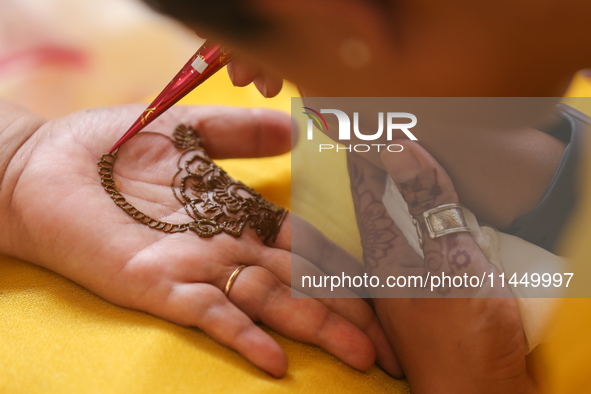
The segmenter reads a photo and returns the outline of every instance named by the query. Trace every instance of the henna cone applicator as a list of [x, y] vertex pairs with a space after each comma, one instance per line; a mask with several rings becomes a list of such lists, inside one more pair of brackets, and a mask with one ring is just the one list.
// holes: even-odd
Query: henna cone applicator
[[220, 45], [209, 42], [205, 42], [187, 63], [133, 124], [123, 136], [111, 149], [108, 153], [112, 153], [146, 126], [198, 86], [226, 65], [232, 58], [231, 52]]

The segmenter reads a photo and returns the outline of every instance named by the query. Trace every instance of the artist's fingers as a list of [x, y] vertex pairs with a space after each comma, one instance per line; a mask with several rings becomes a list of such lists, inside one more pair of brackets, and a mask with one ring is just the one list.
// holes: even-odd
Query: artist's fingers
[[270, 98], [274, 97], [279, 94], [283, 86], [283, 79], [270, 72], [266, 71], [262, 71], [254, 80], [254, 84], [262, 95], [266, 98]]
[[[231, 158], [240, 158], [263, 157], [277, 155], [287, 152], [291, 149], [291, 120], [288, 114], [272, 110], [225, 107], [181, 107], [173, 112], [174, 122], [187, 124], [195, 128], [203, 139], [203, 146], [211, 157], [216, 159]], [[169, 121], [168, 127], [172, 129], [177, 126]]]
[[230, 302], [220, 289], [208, 284], [178, 284], [171, 292], [166, 303], [160, 311], [160, 316], [181, 325], [198, 327], [219, 343], [236, 351], [258, 367], [275, 377], [281, 377], [286, 373], [288, 364], [285, 354], [278, 344], [246, 315]]
[[376, 355], [374, 347], [368, 336], [353, 324], [337, 314], [332, 312], [325, 306], [318, 301], [310, 298], [302, 298], [292, 297], [292, 290], [286, 286], [274, 275], [263, 267], [251, 266], [243, 270], [236, 280], [229, 294], [229, 299], [253, 320], [262, 322], [279, 333], [293, 339], [319, 346], [354, 368], [361, 370], [367, 370], [374, 364]]
[[408, 206], [409, 211], [420, 223], [424, 236], [424, 256], [425, 266], [428, 271], [435, 273], [443, 272], [447, 273], [475, 275], [479, 278], [486, 279], [488, 274], [495, 269], [486, 259], [472, 237], [469, 232], [454, 233], [435, 238], [430, 237], [426, 222], [422, 215], [425, 211], [445, 204], [458, 203], [458, 197], [452, 182], [448, 175], [434, 158], [416, 142], [404, 140], [398, 141], [404, 148], [402, 152], [391, 153], [387, 152], [382, 154], [382, 160], [389, 174], [395, 182]]
[[352, 196], [363, 248], [366, 269], [382, 263], [386, 260], [401, 260], [392, 256], [400, 256], [411, 252], [415, 255], [402, 232], [390, 215], [383, 202], [383, 197], [385, 192], [386, 178], [388, 174], [358, 154], [347, 154], [348, 173], [349, 172]]
[[258, 66], [242, 58], [235, 58], [228, 66], [228, 72], [233, 85], [242, 87], [246, 86], [253, 82], [259, 91], [264, 97], [269, 98], [273, 97], [280, 93], [283, 83], [283, 79], [273, 73]]
[[432, 156], [417, 143], [404, 140], [399, 142], [404, 148], [402, 152], [383, 152], [381, 158], [390, 176], [395, 182], [408, 205], [409, 212], [413, 216], [418, 216], [427, 210], [443, 204], [458, 203], [458, 197], [452, 182], [446, 172]]
[[365, 269], [369, 274], [378, 278], [380, 283], [377, 287], [370, 287], [365, 290], [374, 298], [399, 297], [407, 297], [412, 296], [413, 289], [391, 285], [390, 279], [397, 276], [415, 276], [424, 274], [424, 263], [408, 243], [403, 233], [394, 221], [383, 202], [387, 173], [380, 169], [358, 154], [347, 154], [347, 160], [352, 194], [363, 250]]
[[253, 81], [259, 73], [260, 70], [258, 66], [244, 59], [237, 56], [227, 65], [228, 74], [233, 85], [239, 87], [243, 87], [248, 85], [253, 82]]

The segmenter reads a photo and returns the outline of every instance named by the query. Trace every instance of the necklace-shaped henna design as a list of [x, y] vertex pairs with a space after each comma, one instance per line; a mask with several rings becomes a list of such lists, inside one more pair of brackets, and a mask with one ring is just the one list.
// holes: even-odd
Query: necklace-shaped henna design
[[[115, 204], [136, 220], [149, 227], [169, 234], [191, 230], [201, 237], [212, 237], [223, 232], [239, 238], [245, 226], [249, 222], [249, 227], [255, 230], [258, 236], [275, 241], [287, 212], [282, 208], [267, 201], [261, 195], [242, 183], [233, 179], [210, 159], [201, 143], [201, 139], [194, 129], [181, 124], [174, 131], [172, 140], [176, 148], [183, 150], [177, 162], [177, 171], [174, 175], [171, 184], [172, 194], [183, 206], [186, 212], [193, 221], [180, 224], [169, 223], [155, 219], [140, 211], [127, 201], [123, 195], [116, 188], [113, 176], [113, 171], [117, 152], [103, 154], [98, 164], [101, 183]], [[180, 187], [178, 191], [174, 184], [180, 178]]]

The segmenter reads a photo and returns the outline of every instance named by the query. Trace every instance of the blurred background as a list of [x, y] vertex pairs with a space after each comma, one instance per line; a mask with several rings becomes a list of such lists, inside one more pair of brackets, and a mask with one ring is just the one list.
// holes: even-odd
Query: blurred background
[[[191, 31], [178, 23], [155, 13], [139, 0], [0, 0], [0, 92], [0, 96], [7, 97], [47, 117], [58, 117], [83, 108], [119, 104], [149, 100], [162, 89], [204, 41]], [[242, 99], [241, 104], [253, 104], [277, 107], [289, 111], [290, 106], [285, 98], [298, 95], [291, 85], [277, 100], [261, 100], [252, 86], [241, 92], [235, 89], [228, 95], [233, 87], [223, 71], [213, 78], [218, 82], [204, 84], [207, 96], [202, 87], [184, 103], [197, 103], [234, 104], [234, 98]], [[591, 89], [591, 71], [581, 72], [567, 95], [581, 96]]]
[[0, 95], [21, 103], [32, 110], [48, 117], [57, 117], [82, 108], [140, 101], [160, 90], [172, 77], [196, 50], [202, 41], [193, 32], [170, 20], [154, 13], [138, 0], [0, 0]]

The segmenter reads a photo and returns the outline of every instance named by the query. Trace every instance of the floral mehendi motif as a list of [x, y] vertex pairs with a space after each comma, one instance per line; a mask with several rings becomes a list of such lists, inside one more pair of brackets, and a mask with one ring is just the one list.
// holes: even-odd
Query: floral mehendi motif
[[[143, 213], [126, 201], [125, 197], [116, 189], [113, 177], [113, 169], [117, 154], [104, 153], [98, 163], [103, 187], [117, 205], [135, 219], [152, 228], [168, 233], [183, 232], [189, 229], [201, 237], [212, 237], [223, 232], [236, 237], [240, 236], [246, 224], [267, 241], [271, 239], [275, 241], [287, 212], [282, 208], [267, 201], [258, 193], [244, 184], [233, 179], [210, 159], [201, 143], [201, 139], [194, 129], [181, 124], [175, 129], [172, 139], [175, 147], [183, 151], [177, 163], [177, 170], [172, 180], [171, 186], [174, 197], [182, 204], [187, 214], [194, 221], [181, 224], [171, 224], [154, 219]], [[178, 192], [174, 185], [180, 180]]]
[[[438, 198], [442, 195], [442, 190], [438, 182], [437, 169], [433, 169], [432, 179], [419, 179], [419, 176], [405, 182], [401, 182], [399, 185], [399, 189], [409, 207], [409, 212], [413, 217], [426, 210], [436, 207]], [[428, 184], [432, 183], [431, 187], [424, 186], [424, 183]]]
[[352, 195], [356, 211], [357, 222], [363, 249], [363, 262], [371, 269], [376, 268], [388, 255], [394, 246], [394, 241], [398, 235], [394, 230], [394, 223], [382, 202], [375, 197], [372, 191], [364, 188], [365, 178], [365, 174], [350, 158], [348, 161]]

